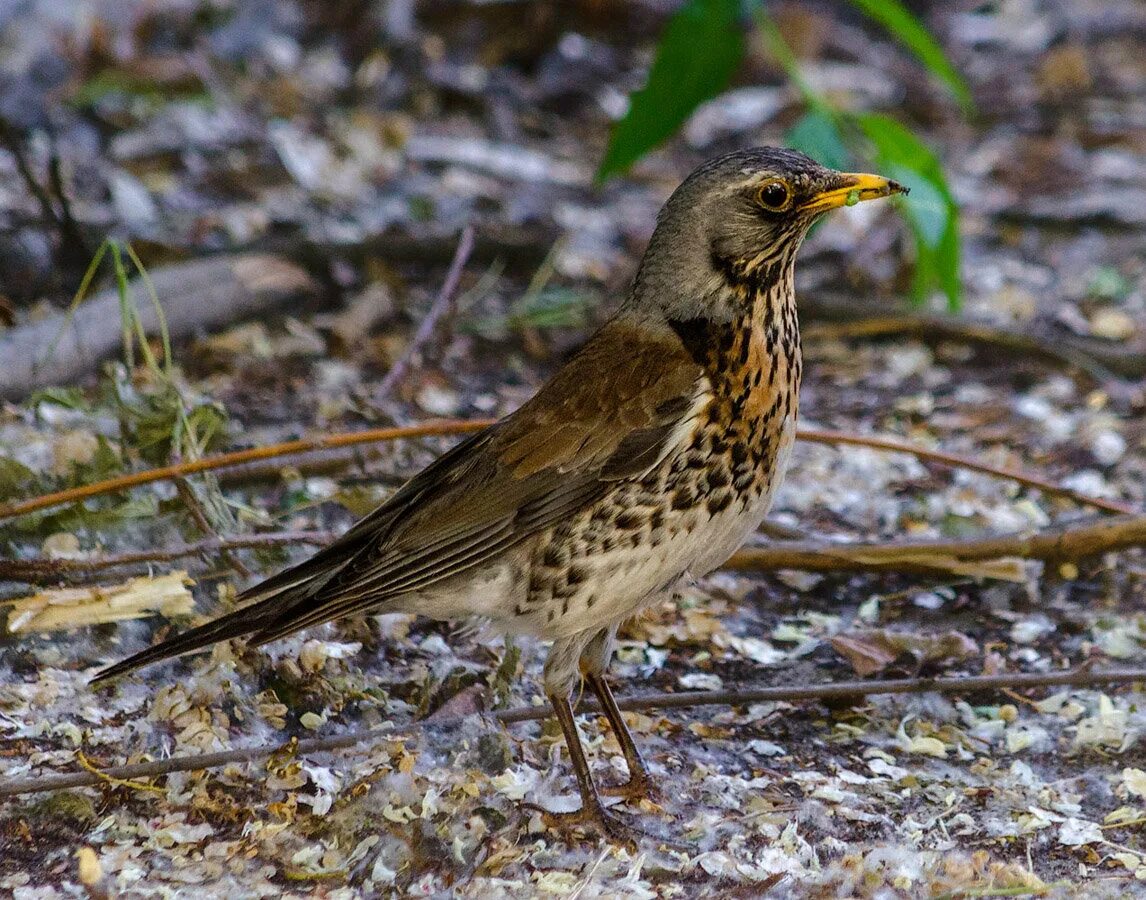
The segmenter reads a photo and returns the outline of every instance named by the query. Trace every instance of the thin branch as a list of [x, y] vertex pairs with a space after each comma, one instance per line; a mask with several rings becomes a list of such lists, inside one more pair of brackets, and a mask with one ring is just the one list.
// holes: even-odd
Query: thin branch
[[[660, 710], [716, 706], [737, 706], [766, 702], [831, 701], [875, 695], [927, 693], [969, 693], [991, 690], [1012, 690], [1045, 687], [1079, 687], [1146, 682], [1146, 669], [1094, 671], [1084, 667], [1063, 672], [862, 681], [856, 680], [808, 686], [780, 686], [738, 691], [659, 693], [619, 699], [618, 704], [623, 710]], [[42, 792], [96, 785], [109, 779], [135, 780], [186, 771], [199, 771], [263, 759], [288, 749], [299, 756], [351, 748], [400, 733], [429, 728], [455, 728], [470, 716], [454, 716], [446, 718], [385, 725], [328, 738], [313, 738], [286, 745], [263, 745], [227, 751], [172, 757], [161, 760], [106, 768], [95, 774], [87, 771], [38, 777], [0, 780], [0, 798]], [[505, 724], [542, 720], [550, 715], [547, 707], [527, 706], [489, 713], [487, 718]], [[577, 710], [583, 713], [599, 713], [596, 703], [584, 703]]]
[[205, 555], [241, 549], [259, 549], [285, 545], [304, 544], [322, 546], [332, 541], [335, 535], [325, 531], [289, 531], [237, 536], [229, 538], [213, 537], [171, 549], [158, 549], [109, 555], [90, 559], [47, 558], [43, 557], [20, 560], [0, 559], [0, 581], [8, 580], [32, 583], [57, 580], [64, 574], [88, 574], [115, 568], [162, 562], [171, 562], [185, 557]]
[[47, 192], [37, 179], [33, 172], [22, 147], [20, 138], [4, 122], [0, 120], [0, 141], [12, 155], [17, 165], [17, 169], [29, 191], [39, 204], [44, 224], [59, 227], [60, 223], [59, 216], [55, 209]]
[[1051, 527], [1028, 535], [1008, 535], [971, 539], [884, 543], [854, 543], [788, 542], [766, 547], [742, 549], [726, 562], [724, 568], [741, 571], [792, 569], [814, 572], [893, 572], [907, 574], [933, 575], [951, 571], [951, 564], [1015, 558], [1057, 562], [1071, 562], [1133, 547], [1146, 546], [1146, 514], [1093, 520]]
[[461, 275], [474, 246], [474, 229], [467, 225], [463, 230], [455, 253], [440, 289], [429, 311], [418, 327], [413, 338], [402, 354], [390, 368], [374, 393], [375, 404], [389, 396], [392, 391], [404, 378], [416, 357], [434, 334], [438, 324], [453, 308]]
[[54, 129], [48, 128], [50, 146], [48, 169], [49, 183], [58, 203], [60, 212], [58, 224], [61, 238], [61, 255], [65, 261], [70, 261], [81, 272], [91, 257], [91, 253], [75, 218], [64, 182], [62, 171], [58, 139]]
[[1024, 332], [966, 319], [896, 311], [885, 315], [839, 323], [817, 323], [808, 329], [809, 336], [821, 338], [852, 339], [909, 335], [931, 343], [943, 340], [957, 341], [994, 350], [1048, 361], [1076, 368], [1097, 384], [1108, 383], [1120, 377], [1127, 379], [1140, 378], [1146, 370], [1146, 354], [1140, 349], [1116, 346], [1096, 340], [1086, 340], [1067, 333], [1053, 331], [1039, 322]]
[[1030, 488], [1037, 489], [1049, 495], [1064, 497], [1082, 505], [1088, 505], [1111, 513], [1132, 515], [1138, 512], [1133, 506], [1117, 501], [1094, 497], [1057, 484], [1031, 473], [981, 462], [962, 455], [923, 447], [892, 438], [870, 435], [860, 435], [830, 430], [798, 429], [797, 438], [808, 442], [860, 446], [886, 451], [905, 453], [925, 460], [949, 467], [965, 469], [1016, 482]]
[[[198, 460], [129, 474], [16, 502], [0, 503], [0, 521], [103, 495], [196, 473], [234, 467], [303, 454], [402, 439], [470, 433], [484, 429], [496, 421], [492, 419], [441, 420], [413, 425], [364, 430], [302, 439], [204, 457]], [[842, 432], [798, 429], [797, 438], [811, 443], [852, 445], [908, 454], [940, 464], [961, 468], [1015, 481], [1020, 484], [1114, 513], [1132, 514], [1137, 510], [1120, 502], [1087, 496], [1071, 489], [1056, 485], [1040, 477], [1016, 470], [992, 466], [964, 456], [917, 446], [890, 438], [848, 434]]]
[[[184, 476], [174, 480], [177, 492], [201, 533], [222, 542], [223, 537], [208, 516], [206, 510], [197, 495], [189, 479]], [[224, 562], [241, 578], [250, 578], [253, 573], [232, 553], [230, 548], [224, 544], [220, 548], [219, 553]]]
[[367, 443], [419, 437], [451, 435], [478, 431], [492, 424], [492, 420], [448, 420], [427, 422], [415, 425], [373, 429], [367, 431], [320, 436], [203, 457], [197, 460], [127, 474], [91, 484], [68, 489], [22, 501], [0, 504], [0, 521], [67, 504], [152, 483], [171, 480], [178, 477], [290, 455]]
[[[1146, 544], [1146, 515], [1087, 520], [1053, 527], [1029, 535], [1015, 534], [970, 539], [876, 543], [836, 543], [794, 540], [739, 550], [721, 568], [736, 571], [770, 571], [793, 569], [814, 572], [892, 572], [903, 574], [946, 577], [972, 563], [1018, 558], [1047, 561], [1072, 562]], [[231, 538], [212, 538], [178, 548], [127, 553], [86, 560], [50, 559], [0, 560], [0, 580], [35, 582], [57, 579], [63, 574], [86, 573], [118, 567], [155, 562], [169, 562], [179, 558], [239, 549], [297, 543], [326, 544], [334, 537], [328, 532], [275, 532]], [[992, 571], [985, 569], [976, 574], [990, 576]]]
[[1112, 374], [1131, 381], [1140, 380], [1146, 373], [1146, 348], [1077, 335], [1064, 330], [1047, 317], [1038, 317], [1019, 328], [966, 318], [907, 311], [898, 302], [873, 300], [857, 305], [852, 295], [819, 289], [805, 293], [800, 302], [801, 318], [809, 320], [805, 335], [812, 339], [838, 338], [843, 339], [883, 338], [909, 334], [931, 344], [943, 341], [955, 341], [983, 348], [998, 355], [1000, 351], [1011, 361], [1018, 357], [1037, 359], [1078, 369], [1090, 380], [1109, 387]]

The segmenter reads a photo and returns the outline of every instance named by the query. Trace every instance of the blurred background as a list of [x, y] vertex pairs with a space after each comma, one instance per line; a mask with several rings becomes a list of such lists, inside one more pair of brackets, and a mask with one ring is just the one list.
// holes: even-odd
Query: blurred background
[[471, 302], [467, 322], [480, 330], [576, 324], [623, 291], [665, 194], [700, 160], [737, 147], [773, 142], [801, 146], [828, 163], [890, 167], [917, 187], [906, 217], [878, 207], [855, 210], [815, 236], [801, 266], [802, 284], [869, 296], [933, 298], [937, 293], [979, 315], [1018, 323], [1049, 315], [1071, 332], [1125, 340], [1135, 328], [1110, 305], [1134, 318], [1143, 312], [1139, 231], [1145, 217], [1143, 10], [1141, 3], [1014, 0], [956, 4], [851, 2], [742, 5], [731, 0], [526, 2], [315, 2], [284, 0], [185, 2], [3, 0], [0, 20], [0, 316], [24, 319], [37, 302], [67, 303], [102, 240], [132, 241], [145, 265], [235, 249], [269, 249], [305, 263], [326, 287], [324, 304], [341, 302], [384, 275], [417, 293], [420, 267], [445, 266], [462, 224], [473, 223], [479, 237], [475, 261], [505, 266]]

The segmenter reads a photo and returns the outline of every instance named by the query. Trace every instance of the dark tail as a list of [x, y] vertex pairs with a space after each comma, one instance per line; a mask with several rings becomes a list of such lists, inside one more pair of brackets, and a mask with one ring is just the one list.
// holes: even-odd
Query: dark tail
[[249, 589], [237, 598], [246, 604], [234, 611], [131, 656], [99, 671], [88, 683], [97, 684], [159, 661], [180, 656], [229, 639], [259, 634], [282, 626], [303, 605], [312, 599], [338, 570], [337, 566], [324, 570], [321, 566], [316, 573], [313, 559], [287, 570]]
[[[388, 503], [363, 520], [339, 539], [310, 558], [267, 579], [244, 592], [238, 599], [243, 605], [234, 611], [101, 670], [90, 680], [94, 685], [158, 661], [183, 655], [232, 638], [251, 636], [251, 644], [262, 644], [308, 626], [314, 625], [347, 611], [324, 602], [324, 592], [328, 585], [358, 553], [378, 547], [385, 537], [397, 511]], [[404, 488], [394, 499], [399, 499], [408, 488]]]
[[133, 655], [98, 672], [89, 682], [93, 685], [119, 676], [155, 662], [183, 655], [221, 641], [249, 634], [260, 627], [260, 617], [257, 609], [242, 608]]

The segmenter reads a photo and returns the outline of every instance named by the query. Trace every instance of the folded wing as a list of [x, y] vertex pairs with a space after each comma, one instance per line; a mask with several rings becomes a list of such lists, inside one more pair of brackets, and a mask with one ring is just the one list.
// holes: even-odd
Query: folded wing
[[395, 495], [324, 550], [242, 593], [240, 609], [100, 671], [95, 680], [110, 678], [155, 661], [186, 653], [225, 639], [247, 635], [254, 646], [334, 618], [367, 611], [390, 599], [472, 571], [602, 497], [615, 481], [638, 477], [652, 468], [689, 432], [688, 423], [703, 400], [704, 376], [671, 328], [638, 327], [622, 314], [609, 322], [535, 397], [506, 419], [457, 445], [405, 485]]

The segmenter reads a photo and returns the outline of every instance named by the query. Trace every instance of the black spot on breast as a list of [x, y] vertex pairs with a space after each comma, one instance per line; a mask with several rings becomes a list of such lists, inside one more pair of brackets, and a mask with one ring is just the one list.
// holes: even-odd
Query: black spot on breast
[[685, 510], [693, 508], [697, 502], [695, 491], [692, 486], [686, 485], [677, 489], [673, 496], [672, 505], [672, 510]]
[[558, 568], [565, 564], [567, 557], [558, 544], [552, 543], [546, 547], [542, 557], [542, 563], [547, 567], [554, 568]]
[[731, 503], [733, 498], [731, 492], [724, 490], [716, 494], [710, 496], [707, 502], [707, 509], [711, 515], [715, 515], [726, 509]]
[[714, 491], [725, 487], [729, 484], [730, 480], [728, 472], [722, 467], [719, 467], [708, 470], [706, 481], [706, 486], [708, 491]]
[[728, 444], [715, 432], [709, 436], [709, 442], [708, 451], [710, 455], [719, 456], [725, 454], [728, 449]]
[[623, 530], [630, 530], [642, 527], [647, 518], [641, 510], [624, 510], [616, 517], [615, 526]]

